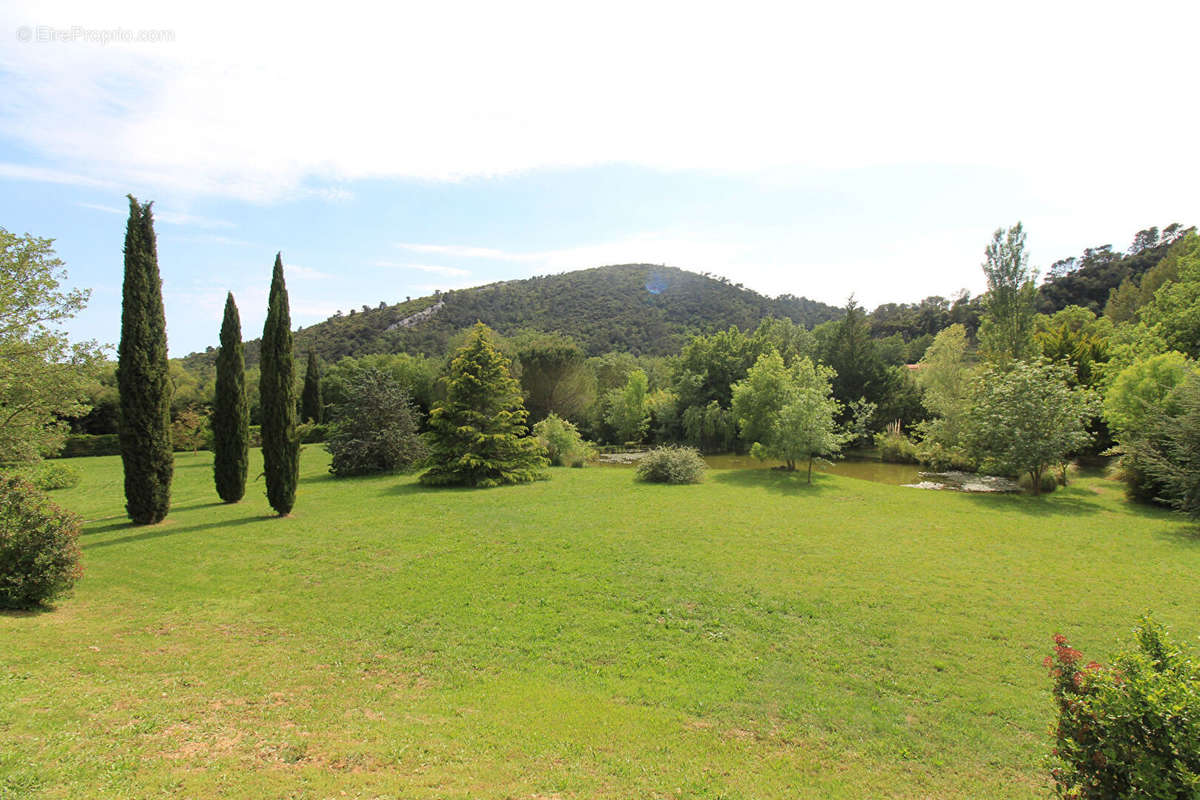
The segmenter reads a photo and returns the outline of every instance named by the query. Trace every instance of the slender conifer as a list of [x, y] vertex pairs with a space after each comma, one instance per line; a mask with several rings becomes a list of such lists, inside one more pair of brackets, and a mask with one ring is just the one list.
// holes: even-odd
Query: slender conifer
[[309, 349], [301, 401], [301, 421], [319, 423], [323, 422], [323, 402], [320, 384], [320, 369], [317, 357], [314, 351]]
[[215, 395], [212, 420], [214, 459], [214, 479], [218, 495], [225, 503], [236, 503], [244, 497], [248, 460], [249, 412], [245, 387], [244, 353], [239, 314], [231, 291], [227, 296], [220, 336], [220, 348], [216, 363]]
[[127, 514], [137, 525], [158, 523], [167, 516], [173, 472], [173, 453], [170, 434], [170, 399], [168, 389], [167, 341], [151, 203], [141, 204], [130, 194], [130, 210], [125, 241], [122, 322], [117, 374], [120, 403], [119, 439], [123, 465]]
[[260, 399], [262, 410], [262, 443], [267, 497], [272, 508], [281, 516], [287, 516], [294, 504], [299, 464], [299, 443], [296, 430], [297, 408], [293, 346], [288, 299], [283, 273], [281, 255], [277, 253], [270, 290], [268, 309], [261, 345]]

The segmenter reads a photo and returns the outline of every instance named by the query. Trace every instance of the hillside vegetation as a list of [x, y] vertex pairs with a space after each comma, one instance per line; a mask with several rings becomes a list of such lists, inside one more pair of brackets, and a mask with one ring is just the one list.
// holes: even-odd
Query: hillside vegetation
[[[569, 334], [590, 356], [614, 351], [645, 355], [675, 355], [691, 335], [736, 327], [752, 330], [767, 316], [784, 317], [809, 327], [841, 316], [841, 310], [819, 302], [789, 295], [771, 299], [737, 284], [672, 267], [634, 264], [593, 268], [554, 275], [507, 281], [411, 300], [395, 305], [367, 306], [297, 331], [295, 338], [297, 352], [312, 350], [327, 361], [373, 353], [402, 352], [440, 356], [456, 334], [480, 320], [506, 337], [524, 329]], [[409, 327], [396, 327], [404, 320], [442, 302], [435, 312]], [[247, 364], [258, 363], [258, 340], [247, 342]], [[190, 367], [212, 360], [213, 353], [195, 354], [184, 362]]]

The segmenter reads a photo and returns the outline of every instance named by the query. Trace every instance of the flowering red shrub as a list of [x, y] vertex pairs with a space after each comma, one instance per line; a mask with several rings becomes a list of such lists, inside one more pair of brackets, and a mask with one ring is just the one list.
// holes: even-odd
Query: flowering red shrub
[[1170, 641], [1164, 628], [1146, 618], [1134, 632], [1138, 647], [1119, 656], [1111, 668], [1092, 661], [1080, 667], [1083, 656], [1060, 633], [1054, 637], [1054, 653], [1043, 661], [1054, 682], [1053, 692], [1059, 714], [1050, 769], [1060, 797], [1084, 800], [1116, 800], [1120, 798], [1162, 798], [1166, 800], [1193, 800], [1200, 796], [1200, 669], [1185, 652]]

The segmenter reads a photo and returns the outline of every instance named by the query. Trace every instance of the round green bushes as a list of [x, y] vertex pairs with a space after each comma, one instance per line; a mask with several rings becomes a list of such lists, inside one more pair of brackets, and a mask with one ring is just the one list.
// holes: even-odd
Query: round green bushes
[[638, 463], [635, 477], [637, 481], [676, 484], [700, 483], [703, 479], [706, 465], [696, 448], [681, 446], [662, 446], [649, 451]]
[[28, 608], [42, 604], [72, 587], [81, 574], [78, 538], [80, 527], [79, 518], [53, 504], [30, 484], [19, 477], [5, 476], [0, 479], [0, 608]]
[[78, 485], [80, 481], [80, 474], [73, 466], [57, 461], [45, 462], [33, 477], [33, 481], [37, 489], [48, 491], [72, 488]]
[[594, 450], [582, 437], [574, 424], [553, 413], [533, 426], [532, 432], [544, 450], [552, 466], [583, 467], [589, 459], [594, 458]]

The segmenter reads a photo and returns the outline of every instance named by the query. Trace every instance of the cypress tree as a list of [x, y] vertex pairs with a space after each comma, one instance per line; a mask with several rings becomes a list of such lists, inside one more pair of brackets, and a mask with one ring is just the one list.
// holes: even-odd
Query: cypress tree
[[446, 379], [446, 397], [430, 413], [430, 460], [434, 465], [420, 476], [420, 482], [431, 485], [462, 485], [482, 487], [524, 482], [545, 478], [546, 462], [535, 439], [528, 436], [525, 424], [527, 416], [518, 382], [511, 376], [509, 360], [492, 344], [490, 328], [477, 322], [465, 345], [457, 351]]
[[127, 514], [135, 524], [156, 524], [168, 515], [174, 454], [171, 445], [166, 331], [151, 207], [153, 203], [140, 204], [129, 194], [130, 210], [124, 248], [124, 274], [121, 337], [118, 352], [117, 378], [120, 401], [119, 443], [122, 457]]
[[299, 443], [296, 430], [297, 402], [294, 378], [293, 337], [290, 327], [290, 314], [281, 258], [277, 253], [269, 296], [268, 310], [261, 343], [260, 376], [260, 398], [262, 410], [262, 444], [267, 497], [270, 504], [280, 516], [286, 516], [293, 508], [299, 468]]
[[227, 296], [220, 336], [220, 348], [216, 363], [215, 399], [212, 418], [214, 461], [214, 479], [218, 495], [225, 503], [236, 503], [244, 497], [248, 463], [249, 413], [245, 387], [244, 353], [239, 314], [231, 291]]
[[301, 422], [308, 422], [321, 423], [323, 419], [323, 402], [320, 384], [320, 370], [315, 351], [309, 350], [305, 376], [301, 399]]

